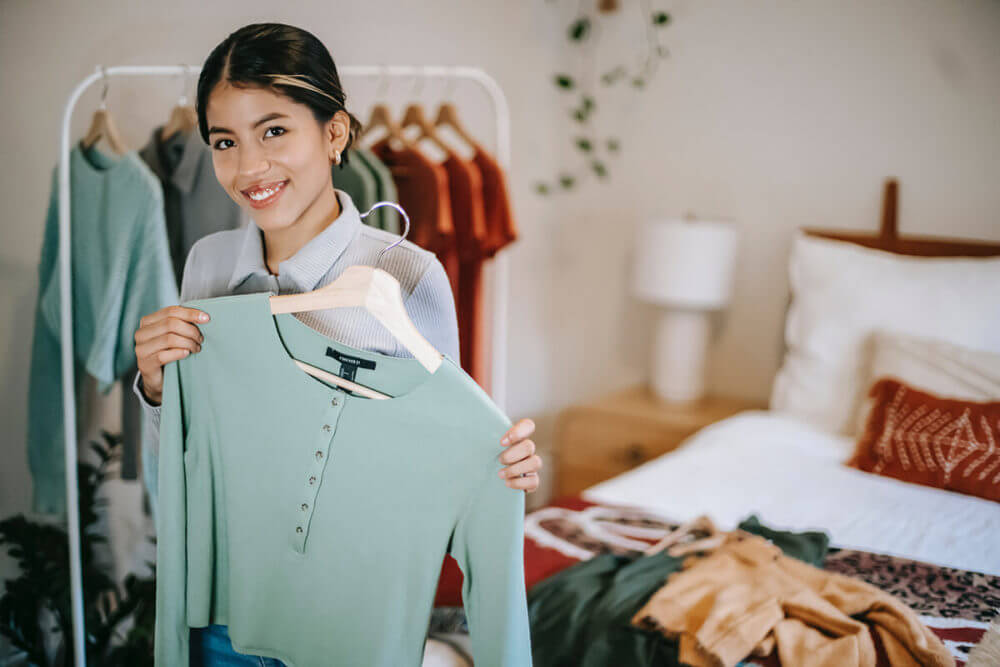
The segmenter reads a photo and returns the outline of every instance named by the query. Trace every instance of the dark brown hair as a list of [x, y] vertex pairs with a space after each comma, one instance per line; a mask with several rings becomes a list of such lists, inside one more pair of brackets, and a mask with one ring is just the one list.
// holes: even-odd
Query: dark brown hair
[[343, 110], [350, 118], [350, 127], [347, 142], [341, 156], [341, 168], [347, 163], [347, 154], [361, 128], [361, 123], [345, 107], [346, 99], [333, 58], [321, 41], [306, 30], [280, 23], [258, 23], [245, 26], [232, 33], [210, 53], [202, 68], [198, 82], [196, 104], [200, 133], [205, 143], [209, 144], [206, 107], [209, 94], [221, 80], [235, 87], [253, 87], [269, 89], [309, 107], [319, 124], [327, 123], [337, 111]]

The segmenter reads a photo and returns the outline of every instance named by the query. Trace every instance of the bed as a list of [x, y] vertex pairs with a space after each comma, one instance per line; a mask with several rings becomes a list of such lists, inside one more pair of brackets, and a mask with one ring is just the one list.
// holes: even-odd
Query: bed
[[[525, 563], [528, 588], [566, 567], [604, 552], [639, 552], [676, 524], [707, 513], [721, 528], [732, 528], [752, 513], [772, 527], [788, 530], [824, 530], [834, 546], [824, 568], [864, 579], [901, 599], [921, 615], [921, 620], [945, 641], [960, 666], [1000, 608], [1000, 504], [994, 501], [872, 474], [843, 465], [856, 441], [815, 419], [802, 418], [805, 410], [747, 411], [711, 425], [692, 436], [677, 450], [583, 491], [579, 497], [562, 497], [526, 517]], [[878, 235], [806, 229], [808, 236], [836, 240], [906, 256], [939, 257], [1000, 257], [1000, 244], [898, 236], [896, 220], [898, 184], [890, 180], [885, 187], [881, 228]], [[460, 605], [458, 569], [446, 567], [438, 600], [441, 605]], [[438, 617], [437, 631], [462, 633], [464, 626], [460, 612]], [[942, 331], [957, 322], [941, 323]]]

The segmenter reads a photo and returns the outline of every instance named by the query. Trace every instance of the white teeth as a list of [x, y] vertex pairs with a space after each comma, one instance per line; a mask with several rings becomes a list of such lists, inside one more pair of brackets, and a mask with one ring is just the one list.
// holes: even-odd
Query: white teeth
[[272, 196], [283, 184], [279, 184], [273, 188], [264, 189], [264, 190], [249, 194], [248, 196], [252, 199], [256, 201], [261, 201], [266, 199]]

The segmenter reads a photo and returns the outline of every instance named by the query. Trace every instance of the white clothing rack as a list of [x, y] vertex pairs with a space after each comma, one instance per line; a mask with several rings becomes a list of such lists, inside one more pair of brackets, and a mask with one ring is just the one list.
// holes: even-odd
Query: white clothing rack
[[[66, 509], [69, 543], [71, 600], [75, 662], [76, 667], [85, 667], [84, 622], [82, 594], [82, 574], [77, 480], [77, 431], [74, 383], [72, 309], [71, 269], [70, 180], [69, 167], [70, 145], [70, 124], [76, 103], [85, 90], [105, 76], [175, 76], [187, 73], [199, 73], [200, 67], [177, 65], [173, 66], [124, 66], [100, 67], [78, 84], [69, 97], [64, 113], [61, 133], [59, 175], [59, 240], [58, 251], [61, 304], [61, 353], [64, 420], [66, 489]], [[459, 66], [345, 66], [337, 70], [342, 77], [365, 77], [442, 78], [474, 82], [483, 88], [492, 102], [495, 114], [496, 140], [496, 160], [505, 171], [510, 167], [510, 122], [508, 106], [501, 88], [494, 79], [479, 68]], [[500, 251], [489, 264], [493, 271], [492, 310], [492, 345], [491, 398], [505, 411], [508, 277], [509, 273], [507, 253]]]

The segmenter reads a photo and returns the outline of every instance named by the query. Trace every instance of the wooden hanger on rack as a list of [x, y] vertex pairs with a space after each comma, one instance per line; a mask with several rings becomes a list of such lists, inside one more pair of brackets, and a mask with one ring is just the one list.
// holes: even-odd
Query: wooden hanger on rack
[[102, 137], [106, 138], [112, 150], [120, 156], [128, 152], [129, 148], [121, 137], [113, 118], [108, 109], [106, 102], [109, 85], [106, 73], [102, 65], [103, 88], [100, 106], [93, 116], [90, 127], [81, 142], [81, 148], [88, 149], [98, 142]]
[[[418, 135], [411, 140], [416, 144], [423, 139], [427, 139], [439, 149], [448, 157], [454, 155], [454, 150], [442, 140], [440, 136], [428, 119], [421, 104], [417, 99], [419, 91], [416, 87], [413, 92], [414, 100], [405, 108], [401, 124], [402, 130], [415, 125], [420, 131]], [[414, 82], [420, 84], [423, 80], [418, 76]]]
[[[401, 206], [391, 202], [378, 202], [361, 217], [365, 217], [378, 207], [384, 205], [394, 206], [405, 219], [405, 228], [401, 237], [380, 252], [375, 266], [354, 265], [349, 267], [331, 283], [306, 293], [270, 296], [271, 314], [313, 311], [334, 308], [363, 307], [385, 326], [390, 332], [430, 373], [435, 373], [444, 358], [419, 331], [409, 317], [403, 302], [399, 283], [393, 276], [378, 267], [384, 254], [403, 241], [409, 230], [409, 218]], [[370, 398], [383, 399], [391, 397], [295, 359], [296, 365], [309, 374]]]
[[445, 93], [445, 101], [439, 106], [435, 120], [433, 124], [434, 127], [450, 127], [466, 144], [468, 148], [474, 152], [479, 149], [479, 144], [465, 128], [460, 119], [456, 108], [450, 100], [451, 87], [453, 86], [453, 80], [449, 79], [449, 86]]
[[160, 141], [165, 142], [179, 132], [188, 132], [197, 126], [198, 122], [197, 113], [194, 107], [187, 102], [186, 90], [187, 90], [187, 74], [186, 70], [182, 75], [183, 80], [181, 93], [178, 101], [172, 110], [170, 117], [166, 124], [160, 129]]
[[[374, 105], [368, 121], [362, 128], [359, 138], [368, 138], [373, 130], [382, 127], [386, 129], [388, 139], [401, 143], [407, 148], [414, 149], [413, 144], [405, 136], [400, 125], [393, 119], [391, 110], [385, 103], [379, 102]], [[376, 99], [384, 97], [384, 79], [376, 96]]]

